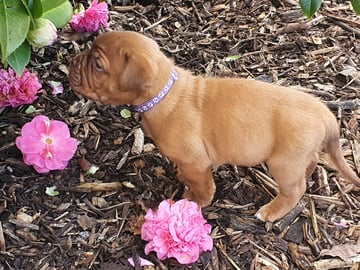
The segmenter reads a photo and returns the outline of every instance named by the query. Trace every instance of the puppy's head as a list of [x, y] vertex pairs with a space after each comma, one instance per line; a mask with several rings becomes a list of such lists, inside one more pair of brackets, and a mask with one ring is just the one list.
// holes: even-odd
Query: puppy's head
[[146, 96], [146, 92], [152, 89], [159, 70], [159, 64], [162, 57], [159, 47], [153, 40], [135, 32], [109, 32], [103, 34], [96, 38], [89, 52], [77, 56], [71, 61], [70, 66], [69, 79], [72, 89], [93, 100], [115, 105], [126, 104], [134, 105], [142, 96]]

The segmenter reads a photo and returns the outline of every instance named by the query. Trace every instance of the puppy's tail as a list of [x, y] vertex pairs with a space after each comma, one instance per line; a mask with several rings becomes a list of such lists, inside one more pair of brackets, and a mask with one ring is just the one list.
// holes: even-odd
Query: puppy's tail
[[351, 181], [352, 183], [358, 187], [360, 187], [360, 179], [347, 163], [342, 153], [341, 148], [339, 142], [339, 135], [337, 130], [329, 133], [327, 139], [325, 143], [325, 150], [328, 152], [332, 162], [344, 178]]

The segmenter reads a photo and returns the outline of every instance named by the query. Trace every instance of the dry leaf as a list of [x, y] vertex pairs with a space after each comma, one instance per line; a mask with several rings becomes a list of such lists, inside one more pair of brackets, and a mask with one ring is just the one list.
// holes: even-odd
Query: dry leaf
[[99, 268], [100, 266], [100, 270], [118, 270], [122, 268], [123, 267], [125, 267], [121, 264], [119, 264], [108, 262], [102, 262], [104, 263], [100, 263]]
[[58, 212], [62, 212], [69, 208], [71, 205], [71, 203], [61, 203], [57, 206], [59, 207], [56, 207], [55, 211]]
[[33, 222], [33, 217], [23, 212], [18, 212], [16, 215], [16, 219], [22, 221], [22, 222], [31, 223]]
[[95, 218], [89, 217], [85, 215], [80, 215], [82, 216], [78, 216], [77, 221], [77, 222], [82, 229], [85, 230], [90, 229], [95, 226], [97, 222]]
[[134, 162], [134, 166], [136, 170], [137, 171], [138, 171], [143, 168], [144, 168], [146, 164], [144, 160], [140, 159], [139, 159]]
[[102, 197], [92, 197], [92, 204], [97, 207], [100, 208], [104, 208], [109, 206], [109, 203]]
[[356, 134], [357, 130], [358, 132], [359, 126], [357, 116], [355, 113], [351, 118], [348, 123], [348, 127], [351, 132], [355, 134]]
[[335, 246], [331, 249], [325, 249], [320, 252], [320, 256], [322, 257], [325, 256], [338, 257], [345, 261], [350, 258], [359, 254], [360, 252], [360, 245], [346, 244], [342, 244], [344, 245], [339, 245]]
[[115, 139], [114, 140], [114, 145], [121, 145], [124, 139], [123, 137], [119, 137]]
[[164, 175], [165, 173], [165, 171], [162, 167], [158, 166], [154, 168], [154, 173], [156, 177], [160, 177]]
[[137, 217], [133, 217], [130, 221], [130, 231], [135, 235], [140, 235], [141, 233], [141, 228], [145, 221], [144, 215], [141, 215]]

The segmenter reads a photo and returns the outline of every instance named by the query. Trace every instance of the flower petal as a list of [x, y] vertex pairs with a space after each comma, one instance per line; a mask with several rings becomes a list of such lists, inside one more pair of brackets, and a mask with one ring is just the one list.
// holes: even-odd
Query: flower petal
[[145, 254], [155, 251], [159, 259], [165, 259], [171, 257], [176, 258], [179, 263], [186, 264], [192, 263], [198, 260], [200, 253], [204, 251], [211, 250], [213, 246], [212, 238], [209, 234], [211, 231], [211, 225], [207, 224], [201, 213], [201, 208], [195, 203], [185, 199], [175, 202], [168, 200], [162, 201], [156, 211], [149, 209], [145, 217], [145, 222], [141, 229], [141, 237], [148, 242], [145, 247]]
[[105, 1], [98, 4], [98, 0], [94, 0], [90, 6], [85, 12], [81, 12], [74, 14], [70, 22], [73, 29], [78, 32], [96, 32], [101, 26], [105, 28], [109, 26], [108, 21], [109, 18], [108, 13], [108, 7]]
[[[140, 262], [140, 266], [153, 266], [155, 265], [151, 262], [141, 257], [139, 257]], [[135, 267], [135, 263], [133, 258], [131, 257], [132, 258], [128, 258], [128, 262], [134, 267]]]
[[0, 72], [0, 107], [9, 106], [16, 107], [20, 105], [32, 103], [37, 97], [36, 95], [41, 87], [41, 85], [36, 75], [29, 72], [26, 68], [23, 72], [21, 76], [19, 76], [15, 73], [13, 69], [9, 68], [8, 71], [1, 69]]
[[57, 120], [51, 121], [46, 116], [40, 115], [35, 117], [31, 122], [24, 125], [21, 131], [21, 136], [16, 138], [16, 146], [22, 151], [24, 162], [29, 165], [32, 165], [40, 173], [48, 172], [51, 170], [60, 170], [65, 168], [75, 153], [77, 148], [77, 141], [75, 138], [71, 138], [69, 130], [65, 123]]

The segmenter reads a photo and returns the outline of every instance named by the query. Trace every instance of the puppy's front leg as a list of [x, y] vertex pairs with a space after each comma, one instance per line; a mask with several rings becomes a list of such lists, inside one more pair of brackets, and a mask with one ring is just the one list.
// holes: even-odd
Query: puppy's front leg
[[181, 165], [183, 166], [178, 165], [178, 172], [177, 176], [179, 180], [185, 184], [189, 189], [188, 191], [185, 191], [183, 197], [196, 202], [202, 207], [210, 205], [215, 193], [215, 186], [211, 168], [204, 169], [204, 170], [187, 165]]

